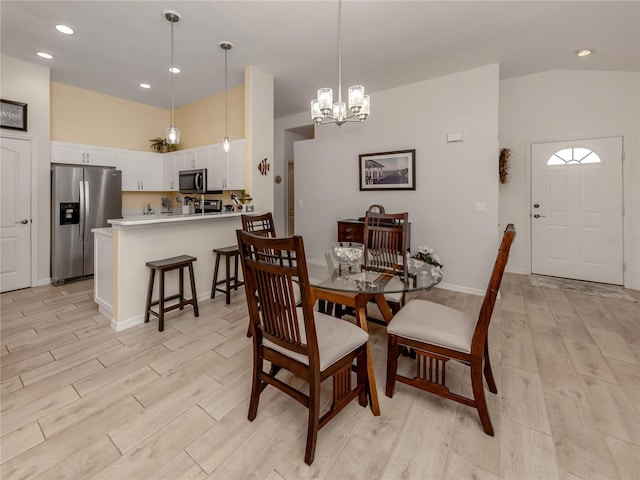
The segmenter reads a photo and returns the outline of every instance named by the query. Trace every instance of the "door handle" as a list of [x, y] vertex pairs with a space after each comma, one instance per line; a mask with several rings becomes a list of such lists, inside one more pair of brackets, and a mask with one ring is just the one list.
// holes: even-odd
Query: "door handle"
[[542, 215], [536, 214], [532, 215], [535, 217], [533, 218], [545, 218], [547, 217]]
[[29, 223], [28, 219], [24, 219], [22, 220], [14, 223], [19, 224], [27, 224]]

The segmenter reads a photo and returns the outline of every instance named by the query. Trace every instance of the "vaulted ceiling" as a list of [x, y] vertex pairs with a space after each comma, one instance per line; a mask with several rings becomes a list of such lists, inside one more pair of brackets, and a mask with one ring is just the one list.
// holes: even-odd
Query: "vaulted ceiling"
[[[159, 107], [169, 108], [170, 27], [162, 13], [168, 9], [177, 11], [183, 18], [175, 27], [175, 64], [183, 70], [175, 78], [175, 104], [179, 106], [224, 90], [224, 54], [217, 44], [228, 40], [235, 45], [229, 53], [229, 87], [244, 83], [244, 65], [255, 65], [275, 78], [275, 117], [306, 111], [318, 87], [338, 88], [338, 1], [1, 1], [1, 53], [51, 67], [51, 80]], [[360, 83], [370, 93], [491, 63], [499, 63], [501, 79], [558, 69], [640, 71], [640, 1], [384, 1], [344, 0], [343, 5], [343, 88]], [[60, 23], [72, 27], [76, 34], [69, 36], [58, 33], [53, 26]], [[581, 48], [595, 48], [595, 54], [580, 59], [574, 52]], [[53, 61], [36, 57], [37, 50], [53, 54]], [[144, 81], [153, 87], [145, 91], [138, 86]]]

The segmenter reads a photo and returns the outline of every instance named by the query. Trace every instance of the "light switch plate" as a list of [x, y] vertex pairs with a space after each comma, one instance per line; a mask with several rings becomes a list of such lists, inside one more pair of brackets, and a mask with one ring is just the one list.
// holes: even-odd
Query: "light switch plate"
[[447, 142], [461, 142], [463, 141], [463, 137], [462, 132], [450, 132], [452, 133], [447, 133]]
[[486, 213], [486, 203], [482, 202], [475, 202], [475, 206], [474, 209], [476, 213]]

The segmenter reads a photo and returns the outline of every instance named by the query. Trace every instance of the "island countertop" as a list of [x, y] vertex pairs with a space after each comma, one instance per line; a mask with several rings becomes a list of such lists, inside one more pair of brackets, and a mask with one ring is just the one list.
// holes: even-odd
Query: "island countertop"
[[[128, 227], [139, 227], [163, 224], [168, 224], [184, 222], [198, 222], [239, 217], [241, 216], [243, 212], [219, 212], [221, 213], [189, 214], [183, 214], [173, 213], [146, 215], [131, 216], [118, 219], [109, 219], [108, 222], [113, 228], [117, 230]], [[250, 212], [250, 214], [257, 214], [260, 212]]]

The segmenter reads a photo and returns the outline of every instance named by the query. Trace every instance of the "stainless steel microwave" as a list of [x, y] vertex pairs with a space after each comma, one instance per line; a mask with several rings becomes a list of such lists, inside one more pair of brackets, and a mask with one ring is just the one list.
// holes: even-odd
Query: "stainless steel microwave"
[[184, 193], [193, 194], [222, 193], [222, 190], [211, 190], [207, 189], [207, 184], [208, 180], [207, 173], [208, 175], [207, 169], [196, 169], [194, 170], [187, 170], [179, 171], [179, 192]]

